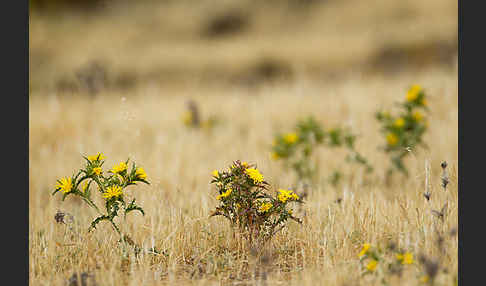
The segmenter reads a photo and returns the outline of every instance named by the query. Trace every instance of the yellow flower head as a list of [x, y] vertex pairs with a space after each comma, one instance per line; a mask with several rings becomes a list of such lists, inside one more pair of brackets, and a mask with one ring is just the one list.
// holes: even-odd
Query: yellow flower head
[[248, 163], [247, 162], [243, 162], [240, 164], [244, 167], [248, 167]]
[[126, 170], [127, 168], [127, 166], [125, 162], [121, 162], [120, 164], [116, 165], [114, 165], [113, 169], [112, 167], [112, 172], [115, 173], [120, 173]]
[[422, 106], [427, 106], [427, 100], [424, 98], [422, 98], [421, 103]]
[[137, 178], [145, 180], [147, 177], [147, 175], [145, 171], [142, 167], [138, 167], [136, 170], [135, 174]]
[[412, 264], [414, 263], [413, 254], [408, 252], [407, 252], [403, 255], [403, 259], [402, 264]]
[[264, 179], [263, 175], [260, 173], [258, 169], [253, 168], [249, 168], [245, 170], [245, 173], [252, 179], [255, 184], [261, 183]]
[[420, 282], [425, 283], [427, 283], [429, 281], [430, 277], [428, 275], [424, 275], [420, 278]]
[[107, 188], [105, 193], [103, 193], [103, 198], [108, 199], [113, 198], [111, 197], [116, 197], [123, 194], [122, 189], [122, 187], [117, 185], [114, 185]]
[[268, 211], [273, 206], [272, 203], [268, 202], [263, 203], [259, 208], [258, 211], [263, 213]]
[[413, 264], [414, 262], [413, 258], [413, 254], [408, 252], [407, 252], [403, 254], [400, 253], [396, 254], [396, 257], [399, 262], [400, 260], [402, 264]]
[[82, 189], [83, 193], [84, 191], [85, 193], [88, 186], [88, 182], [86, 180], [83, 185]]
[[296, 194], [291, 190], [289, 190], [279, 189], [279, 193], [277, 197], [280, 201], [284, 203], [289, 199], [294, 200], [298, 200], [299, 198], [297, 194]]
[[372, 245], [368, 243], [364, 243], [362, 249], [358, 255], [359, 259], [360, 258], [366, 254], [370, 248], [371, 246]]
[[229, 189], [224, 192], [216, 197], [218, 198], [216, 199], [221, 200], [221, 198], [223, 198], [227, 197], [231, 194], [232, 190], [230, 187]]
[[373, 259], [371, 260], [370, 260], [366, 266], [366, 268], [370, 271], [375, 271], [378, 264], [378, 261], [377, 261]]
[[289, 209], [288, 212], [291, 216], [293, 214], [293, 210], [291, 209]]
[[219, 178], [219, 174], [218, 170], [214, 170], [213, 172], [212, 170], [212, 175], [217, 178]]
[[105, 159], [105, 157], [102, 153], [98, 153], [95, 155], [89, 156], [87, 157], [89, 161], [93, 162], [94, 161], [99, 161]]
[[413, 112], [412, 116], [416, 122], [420, 122], [423, 118], [423, 115], [418, 111], [414, 111], [416, 112]]
[[286, 143], [291, 144], [295, 143], [298, 139], [298, 135], [295, 133], [287, 133], [289, 134], [285, 134], [283, 138]]
[[392, 146], [397, 144], [398, 143], [398, 139], [397, 135], [396, 135], [392, 133], [388, 133], [386, 136], [386, 141], [387, 139], [388, 144]]
[[401, 118], [397, 118], [394, 123], [394, 126], [398, 128], [402, 128], [405, 124], [405, 120], [404, 119], [400, 117]]
[[193, 123], [193, 116], [192, 112], [188, 111], [186, 111], [183, 115], [182, 119], [185, 125], [189, 126], [190, 125]]
[[275, 152], [272, 152], [271, 154], [271, 158], [275, 160], [279, 159], [279, 155]]
[[94, 173], [92, 174], [99, 175], [102, 173], [102, 168], [100, 167], [96, 167], [94, 168], [93, 168], [92, 172]]
[[413, 85], [409, 90], [407, 93], [406, 98], [406, 99], [408, 102], [412, 102], [416, 100], [418, 97], [418, 96], [422, 89], [420, 85]]
[[60, 189], [63, 193], [67, 193], [71, 191], [73, 186], [72, 183], [72, 178], [62, 178], [57, 182], [56, 187], [56, 189]]

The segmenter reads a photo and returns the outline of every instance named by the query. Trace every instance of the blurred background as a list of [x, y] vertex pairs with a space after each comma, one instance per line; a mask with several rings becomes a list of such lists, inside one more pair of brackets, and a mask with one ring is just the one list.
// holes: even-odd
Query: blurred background
[[267, 84], [290, 83], [302, 78], [318, 82], [334, 82], [354, 76], [373, 76], [377, 74], [392, 78], [404, 72], [420, 72], [432, 67], [453, 68], [457, 63], [458, 30], [457, 25], [457, 0], [420, 0], [398, 1], [376, 0], [235, 0], [231, 1], [193, 0], [30, 0], [30, 58], [30, 91], [35, 93], [58, 92], [65, 94], [76, 92], [96, 94], [103, 90], [119, 92], [150, 86], [173, 88], [179, 86], [257, 88]]

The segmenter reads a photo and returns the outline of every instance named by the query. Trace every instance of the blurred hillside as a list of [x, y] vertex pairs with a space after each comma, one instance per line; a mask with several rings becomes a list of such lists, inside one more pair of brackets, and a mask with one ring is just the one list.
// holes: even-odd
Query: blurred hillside
[[30, 18], [30, 91], [37, 93], [57, 91], [65, 93], [82, 91], [94, 94], [103, 89], [116, 90], [130, 90], [143, 85], [168, 86], [192, 85], [253, 87], [270, 82], [291, 82], [301, 78], [318, 81], [335, 81], [353, 74], [365, 76], [376, 74], [394, 76], [403, 72], [416, 72], [439, 66], [452, 69], [457, 63], [457, 0], [402, 1], [370, 0], [271, 0], [265, 1], [249, 0], [229, 1], [189, 0], [169, 1], [116, 1], [32, 0]]

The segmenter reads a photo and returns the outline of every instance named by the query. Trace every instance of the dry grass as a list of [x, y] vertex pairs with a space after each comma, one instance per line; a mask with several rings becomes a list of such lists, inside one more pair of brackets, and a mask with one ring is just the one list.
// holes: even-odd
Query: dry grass
[[[209, 211], [216, 205], [215, 192], [209, 185], [211, 170], [225, 168], [232, 160], [240, 159], [256, 163], [274, 187], [288, 187], [294, 179], [274, 161], [270, 160], [268, 147], [275, 131], [289, 129], [297, 118], [313, 113], [326, 127], [346, 123], [361, 134], [357, 147], [377, 169], [369, 184], [364, 184], [358, 169], [350, 181], [336, 189], [322, 185], [312, 189], [301, 214], [305, 216], [303, 226], [292, 224], [276, 238], [268, 249], [272, 255], [268, 281], [272, 284], [289, 279], [295, 283], [312, 285], [318, 279], [327, 285], [342, 285], [349, 280], [357, 281], [359, 272], [357, 254], [362, 243], [367, 242], [385, 247], [390, 241], [417, 254], [439, 255], [435, 242], [434, 225], [447, 232], [457, 225], [457, 74], [431, 70], [426, 73], [385, 81], [381, 78], [365, 79], [355, 78], [341, 84], [321, 86], [308, 82], [287, 86], [266, 87], [254, 94], [244, 90], [167, 90], [140, 89], [134, 94], [106, 94], [89, 101], [83, 96], [62, 97], [54, 95], [30, 96], [30, 177], [30, 282], [34, 285], [59, 284], [75, 271], [90, 271], [101, 285], [151, 285], [155, 283], [202, 283], [235, 282], [239, 279], [251, 278], [252, 270], [248, 255], [234, 239], [226, 222], [219, 218], [208, 219]], [[131, 190], [146, 212], [146, 217], [131, 214], [122, 226], [138, 244], [165, 250], [168, 256], [132, 258], [126, 273], [121, 270], [123, 258], [117, 247], [116, 234], [107, 224], [102, 224], [96, 232], [87, 235], [85, 229], [96, 214], [73, 198], [61, 204], [60, 197], [49, 197], [57, 178], [70, 174], [82, 164], [81, 154], [93, 154], [99, 151], [107, 156], [107, 168], [128, 156], [144, 167], [152, 184]], [[430, 150], [418, 151], [406, 161], [412, 174], [408, 180], [398, 180], [388, 188], [382, 183], [387, 159], [376, 147], [384, 143], [372, 113], [380, 106], [391, 106], [393, 101], [400, 100], [410, 82], [422, 83], [430, 96], [430, 130], [425, 134]], [[224, 124], [215, 127], [212, 133], [186, 129], [181, 122], [181, 115], [189, 98], [199, 101], [203, 114], [215, 113], [224, 119]], [[335, 166], [346, 167], [338, 153], [321, 150], [316, 155], [320, 161], [322, 177], [328, 176]], [[450, 279], [457, 271], [457, 237], [447, 239], [446, 265], [450, 272], [441, 279]], [[74, 214], [76, 225], [71, 233], [65, 225], [56, 224], [54, 218], [57, 208]], [[451, 180], [446, 193], [440, 187], [440, 164], [445, 159], [449, 164]], [[426, 160], [431, 163], [431, 201], [423, 198]], [[446, 200], [450, 205], [443, 224], [431, 215], [430, 209], [439, 209]], [[415, 285], [417, 278], [404, 276], [400, 285]], [[194, 281], [193, 271], [199, 272], [198, 264], [203, 271], [202, 278]], [[344, 198], [340, 205], [333, 202], [339, 197]]]

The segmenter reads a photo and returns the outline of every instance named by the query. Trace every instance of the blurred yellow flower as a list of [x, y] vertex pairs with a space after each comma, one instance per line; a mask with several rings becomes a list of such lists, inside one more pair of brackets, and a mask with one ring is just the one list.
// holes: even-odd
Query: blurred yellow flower
[[409, 90], [407, 93], [406, 98], [406, 99], [408, 102], [412, 102], [416, 100], [417, 99], [419, 94], [421, 90], [422, 89], [420, 85], [413, 85]]
[[293, 210], [291, 209], [289, 209], [288, 212], [291, 216], [293, 214]]
[[142, 167], [138, 167], [140, 168], [137, 168], [135, 174], [137, 178], [145, 180], [147, 176], [147, 175], [143, 168]]
[[408, 252], [407, 252], [403, 255], [403, 259], [402, 264], [412, 264], [414, 263], [413, 254]]
[[375, 271], [378, 264], [378, 261], [377, 261], [373, 259], [371, 260], [370, 260], [366, 266], [366, 268], [370, 271]]
[[425, 283], [427, 283], [429, 280], [430, 279], [428, 275], [424, 275], [420, 278], [420, 282]]
[[56, 187], [56, 189], [60, 189], [63, 193], [67, 193], [71, 191], [73, 186], [72, 183], [72, 178], [62, 178], [57, 182]]
[[427, 100], [424, 98], [422, 98], [421, 105], [423, 106], [427, 106]]
[[214, 177], [219, 178], [219, 174], [218, 170], [214, 170], [213, 169], [212, 174]]
[[115, 173], [120, 173], [126, 170], [127, 168], [127, 166], [125, 162], [121, 162], [120, 164], [116, 165], [114, 165], [113, 169], [112, 167], [112, 172]]
[[298, 139], [298, 135], [295, 133], [287, 133], [289, 134], [285, 134], [283, 138], [286, 143], [291, 144], [295, 143]]
[[262, 174], [260, 173], [258, 169], [253, 168], [249, 168], [245, 170], [245, 173], [252, 179], [255, 184], [261, 183], [262, 182], [264, 178]]
[[397, 118], [394, 123], [394, 126], [398, 128], [402, 128], [405, 124], [405, 120], [404, 119], [400, 117], [401, 118]]
[[276, 160], [279, 159], [279, 155], [275, 152], [272, 152], [271, 155], [272, 159]]
[[182, 119], [185, 125], [189, 126], [191, 125], [193, 121], [193, 117], [192, 112], [188, 111], [187, 111], [183, 114]]
[[244, 162], [241, 163], [242, 166], [247, 167], [248, 167], [248, 163], [244, 161]]
[[414, 111], [416, 112], [413, 112], [412, 116], [416, 122], [420, 122], [423, 118], [423, 115], [418, 111]]
[[397, 144], [398, 142], [398, 138], [395, 134], [391, 133], [389, 133], [386, 135], [386, 139], [389, 145], [393, 145], [392, 146]]
[[229, 189], [227, 190], [221, 194], [217, 196], [217, 200], [221, 200], [219, 199], [227, 197], [231, 194], [232, 190], [233, 189]]
[[265, 203], [264, 203], [260, 206], [258, 210], [260, 212], [264, 212], [262, 213], [266, 212], [273, 206], [272, 203], [268, 202], [267, 202]]
[[101, 160], [105, 159], [105, 157], [102, 153], [98, 153], [95, 155], [89, 156], [87, 157], [89, 161], [93, 162], [94, 161]]
[[117, 185], [114, 185], [107, 188], [105, 193], [103, 193], [103, 198], [108, 199], [113, 198], [111, 197], [116, 197], [123, 194], [122, 189], [122, 187]]
[[368, 243], [364, 243], [362, 248], [359, 254], [358, 255], [359, 259], [360, 258], [366, 254], [370, 248], [371, 246], [372, 245]]

